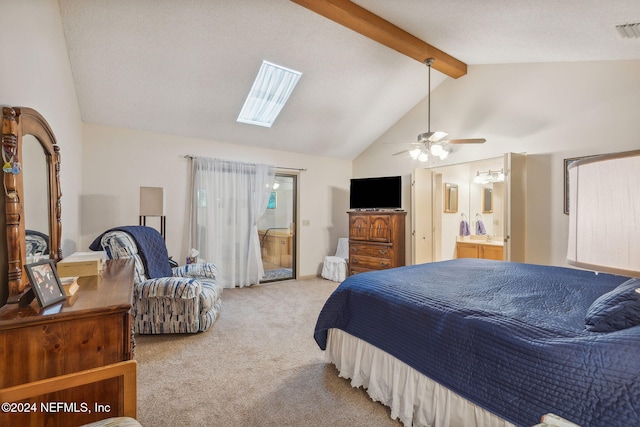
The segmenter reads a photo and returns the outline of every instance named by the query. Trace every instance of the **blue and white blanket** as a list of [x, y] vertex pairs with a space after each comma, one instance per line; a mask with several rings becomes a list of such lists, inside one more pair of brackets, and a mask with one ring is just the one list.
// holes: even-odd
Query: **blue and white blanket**
[[327, 329], [338, 328], [383, 350], [463, 397], [517, 425], [529, 426], [537, 423], [543, 414], [552, 412], [585, 426], [623, 426], [640, 425], [640, 326], [604, 333], [590, 332], [585, 329], [585, 313], [594, 300], [629, 278], [566, 268], [474, 259], [458, 259], [354, 275], [345, 280], [328, 299], [318, 318], [314, 337], [321, 349], [326, 349]]

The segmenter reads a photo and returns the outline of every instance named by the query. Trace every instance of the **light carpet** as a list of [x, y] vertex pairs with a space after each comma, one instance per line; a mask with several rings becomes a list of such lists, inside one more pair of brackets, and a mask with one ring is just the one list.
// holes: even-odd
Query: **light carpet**
[[157, 335], [137, 336], [136, 358], [138, 362], [138, 418], [143, 426], [389, 426], [398, 427], [402, 424], [390, 418], [388, 408], [371, 400], [363, 389], [351, 387], [349, 381], [339, 377], [334, 366], [326, 363], [322, 352], [313, 339], [313, 331], [318, 313], [337, 284], [323, 279], [278, 282], [245, 288], [224, 289], [222, 314], [213, 328], [203, 333], [188, 335]]

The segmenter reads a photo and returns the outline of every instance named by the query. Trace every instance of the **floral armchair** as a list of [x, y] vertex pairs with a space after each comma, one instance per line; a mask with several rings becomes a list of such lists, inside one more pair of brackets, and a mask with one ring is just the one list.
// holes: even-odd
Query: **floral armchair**
[[190, 264], [172, 268], [170, 264], [165, 242], [159, 232], [151, 227], [139, 226], [124, 226], [110, 229], [94, 240], [89, 249], [104, 250], [109, 259], [134, 258], [135, 264], [133, 317], [135, 332], [140, 334], [193, 333], [207, 330], [213, 325], [221, 310], [223, 286], [216, 281], [217, 267], [212, 263]]

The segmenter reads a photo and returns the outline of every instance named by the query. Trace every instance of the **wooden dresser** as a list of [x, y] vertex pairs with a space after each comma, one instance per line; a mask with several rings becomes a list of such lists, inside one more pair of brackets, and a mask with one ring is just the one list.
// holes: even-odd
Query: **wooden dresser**
[[374, 270], [379, 270], [397, 267], [405, 265], [405, 223], [406, 211], [354, 211], [349, 213], [349, 275]]
[[[0, 358], [2, 365], [0, 372], [0, 388], [12, 386], [128, 360], [133, 357], [133, 339], [131, 327], [131, 309], [133, 298], [134, 260], [115, 260], [108, 261], [100, 276], [81, 277], [78, 281], [80, 289], [65, 301], [41, 309], [35, 299], [30, 305], [21, 308], [16, 304], [0, 307]], [[0, 425], [77, 425], [112, 416], [117, 416], [122, 413], [122, 378], [115, 378], [98, 384], [80, 387], [34, 399], [31, 413], [12, 413], [0, 412]], [[56, 406], [43, 410], [49, 402], [65, 402], [66, 406]], [[96, 404], [103, 410], [101, 414], [96, 412]], [[104, 413], [106, 407], [110, 413]]]

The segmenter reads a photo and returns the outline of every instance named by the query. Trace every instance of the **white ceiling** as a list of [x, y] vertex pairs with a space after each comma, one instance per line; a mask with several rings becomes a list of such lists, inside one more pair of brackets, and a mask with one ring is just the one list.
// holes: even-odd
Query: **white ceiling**
[[[83, 121], [88, 123], [136, 129], [352, 160], [427, 95], [427, 67], [287, 0], [58, 0]], [[358, 0], [354, 2], [469, 65], [513, 63], [640, 59], [640, 40], [621, 39], [614, 25], [640, 21], [640, 0], [558, 0], [554, 1], [504, 0]], [[304, 73], [288, 103], [270, 129], [237, 123], [236, 118], [263, 59]], [[432, 75], [432, 89], [446, 77], [435, 70]]]

